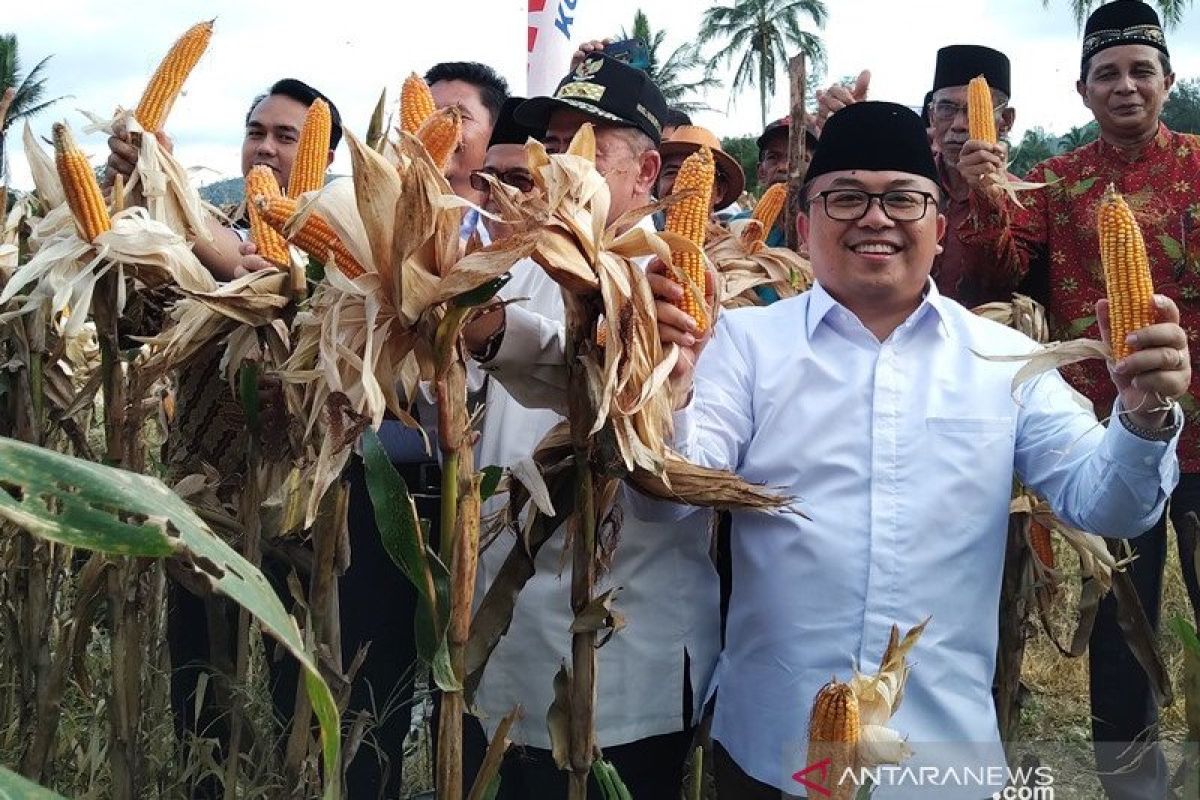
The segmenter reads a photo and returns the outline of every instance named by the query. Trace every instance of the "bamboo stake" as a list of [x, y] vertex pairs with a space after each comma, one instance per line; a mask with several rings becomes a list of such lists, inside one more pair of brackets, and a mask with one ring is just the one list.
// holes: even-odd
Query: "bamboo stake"
[[800, 53], [790, 59], [788, 65], [791, 105], [790, 112], [788, 190], [785, 225], [787, 247], [795, 252], [799, 252], [798, 232], [795, 223], [800, 210], [801, 195], [803, 187], [804, 173], [802, 168], [805, 152], [805, 95], [806, 69], [804, 53]]

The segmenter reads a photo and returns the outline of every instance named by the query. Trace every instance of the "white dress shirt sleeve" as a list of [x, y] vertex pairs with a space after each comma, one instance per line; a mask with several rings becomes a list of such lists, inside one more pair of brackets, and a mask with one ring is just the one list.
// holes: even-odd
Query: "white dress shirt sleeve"
[[[1121, 411], [1118, 400], [1110, 424], [1103, 426], [1077, 403], [1070, 388], [1057, 372], [1050, 372], [1029, 383], [1021, 394], [1016, 436], [1015, 469], [1023, 481], [1049, 502], [1056, 515], [1069, 525], [1100, 535], [1125, 538], [1136, 537], [1156, 524], [1179, 477], [1176, 448], [1179, 432], [1170, 441], [1152, 441], [1133, 434], [1116, 417]], [[1174, 421], [1178, 427], [1180, 412], [1176, 405]]]
[[565, 364], [565, 327], [563, 323], [514, 304], [506, 307], [505, 331], [496, 355], [490, 360], [481, 364], [481, 368], [501, 382], [512, 397], [525, 407], [551, 409], [562, 415], [566, 415], [567, 370]]

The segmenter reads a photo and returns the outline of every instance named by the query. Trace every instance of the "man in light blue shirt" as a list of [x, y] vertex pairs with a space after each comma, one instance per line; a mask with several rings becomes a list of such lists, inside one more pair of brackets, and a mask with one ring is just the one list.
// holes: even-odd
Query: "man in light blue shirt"
[[[880, 782], [874, 797], [988, 797], [1002, 787], [1004, 760], [990, 691], [997, 637], [995, 626], [1013, 472], [1048, 501], [1066, 523], [1099, 534], [1145, 530], [1157, 520], [1179, 473], [1173, 447], [1183, 420], [1174, 399], [1185, 393], [1190, 375], [1187, 341], [1172, 301], [1156, 295], [1158, 323], [1135, 333], [1135, 351], [1111, 370], [1120, 395], [1111, 425], [1102, 428], [1055, 371], [1011, 390], [1019, 364], [985, 357], [1030, 353], [1037, 344], [1020, 334], [976, 316], [940, 295], [928, 275], [946, 226], [934, 160], [919, 116], [901, 105], [864, 101], [830, 117], [808, 170], [799, 230], [809, 247], [817, 283], [809, 293], [767, 307], [729, 312], [703, 337], [671, 302], [680, 291], [661, 274], [652, 274], [662, 339], [683, 349], [671, 383], [676, 396], [675, 445], [689, 460], [727, 469], [800, 498], [800, 515], [736, 512], [732, 523], [733, 581], [727, 644], [713, 680], [718, 693], [713, 724], [719, 797], [749, 800], [804, 793], [809, 705], [829, 678], [876, 671], [893, 623], [903, 630], [932, 617], [914, 652], [905, 698], [891, 724], [913, 747], [912, 765], [936, 771], [898, 773], [899, 783]], [[648, 517], [684, 516], [689, 509], [645, 500], [636, 509]], [[1100, 301], [1096, 314], [1107, 320], [1107, 302]]]

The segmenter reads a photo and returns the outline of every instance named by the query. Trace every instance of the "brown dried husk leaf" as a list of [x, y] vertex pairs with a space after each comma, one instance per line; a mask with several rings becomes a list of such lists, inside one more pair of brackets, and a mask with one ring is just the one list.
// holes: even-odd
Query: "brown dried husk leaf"
[[184, 233], [191, 240], [210, 242], [214, 239], [207, 223], [211, 216], [219, 216], [219, 212], [204, 202], [188, 177], [188, 170], [160, 145], [154, 133], [146, 133], [131, 111], [119, 110], [111, 120], [104, 120], [92, 114], [84, 113], [93, 121], [86, 131], [102, 131], [111, 135], [119, 122], [136, 139], [140, 138], [138, 161], [125, 187], [124, 207], [144, 206], [152, 218], [168, 226], [171, 230]]
[[[298, 395], [299, 410], [304, 408], [306, 436], [315, 437], [319, 454], [307, 516], [312, 519], [320, 498], [345, 463], [351, 441], [325, 432], [330, 421], [361, 417], [377, 427], [387, 412], [416, 427], [406, 408], [415, 395], [418, 381], [434, 377], [434, 337], [448, 301], [494, 280], [532, 251], [532, 241], [503, 240], [464, 257], [459, 234], [465, 202], [456, 197], [417, 139], [405, 134], [394, 147], [398, 159], [395, 166], [347, 131], [354, 173], [352, 179], [334, 181], [319, 192], [305, 198], [285, 230], [294, 230], [311, 212], [322, 215], [366, 272], [352, 280], [333, 265], [327, 265], [326, 280], [315, 291], [308, 309], [296, 317], [293, 328], [296, 346], [282, 373]], [[345, 406], [331, 411], [330, 401], [335, 398]]]
[[724, 307], [733, 308], [765, 304], [754, 290], [760, 287], [771, 287], [782, 298], [792, 297], [810, 288], [814, 280], [810, 263], [790, 249], [768, 247], [753, 235], [755, 226], [761, 227], [760, 223], [753, 219], [735, 222], [728, 231], [711, 227], [704, 251], [720, 277], [718, 302]]
[[[1024, 355], [992, 355], [975, 352], [978, 357], [995, 362], [1026, 362], [1013, 377], [1011, 388], [1014, 398], [1024, 384], [1043, 374], [1067, 365], [1094, 358], [1112, 360], [1112, 351], [1108, 344], [1096, 340], [1086, 339], [1077, 339], [1064, 342], [1053, 342]], [[1077, 398], [1085, 408], [1091, 409], [1091, 403], [1083, 399]]]
[[1049, 327], [1044, 308], [1041, 304], [1022, 294], [1014, 293], [1010, 302], [994, 302], [981, 305], [972, 309], [973, 313], [1019, 331], [1037, 342], [1045, 344], [1050, 338]]
[[759, 510], [764, 511], [785, 509], [796, 500], [776, 489], [747, 482], [735, 473], [699, 466], [668, 450], [661, 477], [641, 469], [634, 470], [628, 478], [640, 491], [654, 498], [690, 505], [728, 510]]
[[40, 145], [32, 131], [30, 124], [27, 120], [23, 132], [23, 144], [26, 157], [37, 194], [43, 205], [43, 215], [53, 209], [65, 203], [65, 193], [53, 159]]
[[[66, 311], [66, 335], [78, 334], [90, 311], [91, 299], [97, 280], [110, 269], [116, 269], [121, 276], [134, 278], [140, 285], [150, 288], [172, 284], [192, 291], [212, 291], [217, 284], [196, 258], [186, 241], [163, 224], [150, 218], [145, 208], [127, 208], [113, 217], [111, 229], [99, 235], [93, 245], [80, 240], [69, 225], [61, 225], [52, 239], [43, 241], [34, 256], [16, 270], [0, 295], [0, 305], [12, 299], [23, 289], [30, 287], [25, 302], [16, 310], [0, 316], [0, 321], [41, 308], [47, 309], [52, 317]], [[118, 298], [118, 313], [123, 309], [125, 297], [122, 291]], [[64, 204], [52, 214], [68, 207]]]

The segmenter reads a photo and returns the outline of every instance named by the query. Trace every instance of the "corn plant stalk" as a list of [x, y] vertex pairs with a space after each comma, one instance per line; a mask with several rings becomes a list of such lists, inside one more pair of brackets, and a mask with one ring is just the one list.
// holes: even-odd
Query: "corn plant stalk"
[[460, 800], [464, 795], [462, 768], [462, 717], [465, 709], [462, 685], [465, 679], [466, 651], [473, 601], [480, 518], [480, 475], [474, 470], [473, 437], [466, 408], [467, 398], [466, 373], [460, 336], [463, 325], [471, 310], [470, 306], [456, 306], [448, 309], [438, 326], [435, 336], [435, 388], [438, 411], [438, 443], [443, 465], [439, 551], [442, 561], [450, 566], [451, 580], [449, 619], [447, 634], [450, 663], [458, 689], [442, 691], [437, 748], [438, 778], [436, 784], [438, 800]]
[[[579, 615], [592, 602], [595, 586], [597, 553], [598, 505], [596, 501], [596, 484], [600, 476], [593, 473], [591, 458], [595, 444], [590, 431], [597, 412], [583, 363], [577, 356], [582, 348], [593, 346], [597, 324], [603, 309], [598, 295], [571, 295], [563, 293], [570, 308], [567, 316], [568, 408], [572, 447], [574, 451], [576, 514], [572, 556], [571, 606], [574, 614]], [[586, 800], [588, 779], [595, 753], [595, 711], [597, 662], [596, 649], [597, 633], [593, 629], [572, 633], [572, 666], [569, 689], [570, 702], [569, 755], [570, 774], [568, 792], [569, 800]]]

